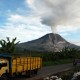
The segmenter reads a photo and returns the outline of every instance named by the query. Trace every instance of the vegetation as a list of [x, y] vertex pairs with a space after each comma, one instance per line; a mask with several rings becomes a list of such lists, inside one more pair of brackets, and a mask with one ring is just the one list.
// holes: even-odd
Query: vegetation
[[2, 40], [4, 39], [0, 40], [0, 45], [1, 45], [0, 49], [0, 53], [14, 53], [15, 49], [15, 45], [16, 45], [20, 42], [15, 42], [16, 40], [16, 36], [14, 39], [13, 38], [11, 42], [9, 37], [7, 37], [7, 40]]
[[71, 80], [73, 76], [74, 72], [72, 68], [71, 70], [61, 72], [56, 74], [58, 76], [62, 78], [62, 80]]
[[[76, 69], [75, 67], [69, 70], [57, 73], [58, 74], [53, 74], [56, 75], [62, 78], [62, 80], [71, 80], [74, 74], [74, 73], [79, 72], [80, 72], [80, 66], [76, 66]], [[79, 75], [76, 80], [80, 80], [80, 75]]]
[[67, 63], [65, 64], [70, 63], [73, 61], [70, 59], [59, 59], [61, 60], [51, 61], [43, 61], [43, 66], [48, 66], [55, 65], [64, 64]]
[[[24, 55], [31, 56], [39, 56], [43, 58], [43, 61], [54, 61], [62, 59], [69, 59], [80, 58], [80, 51], [73, 48], [71, 49], [67, 47], [65, 47], [62, 51], [58, 52], [44, 52], [32, 51], [26, 50], [22, 53], [24, 53]], [[20, 52], [21, 52], [21, 51], [20, 50]]]

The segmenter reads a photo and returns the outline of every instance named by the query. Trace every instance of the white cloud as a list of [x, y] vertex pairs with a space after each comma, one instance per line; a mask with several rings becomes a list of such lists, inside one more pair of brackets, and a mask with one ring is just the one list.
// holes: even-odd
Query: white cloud
[[40, 24], [40, 17], [38, 16], [33, 16], [35, 15], [31, 16], [32, 15], [28, 16], [16, 14], [11, 14], [8, 19], [9, 22], [15, 23], [19, 23], [20, 25], [20, 23], [27, 24], [32, 24], [32, 23], [36, 24]]
[[40, 18], [36, 16], [28, 16], [16, 14], [9, 14], [9, 19], [8, 17], [7, 21], [4, 26], [3, 25], [1, 29], [0, 27], [0, 35], [2, 35], [0, 38], [1, 39], [5, 39], [5, 37], [11, 37], [12, 38], [17, 37], [18, 39], [18, 41], [24, 42], [39, 38], [40, 37], [49, 32], [50, 30], [45, 28], [45, 26], [43, 25], [41, 25], [40, 20]]

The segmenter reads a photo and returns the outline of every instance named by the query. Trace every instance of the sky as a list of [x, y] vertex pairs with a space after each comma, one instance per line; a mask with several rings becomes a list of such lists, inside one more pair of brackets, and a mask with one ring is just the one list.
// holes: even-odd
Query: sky
[[80, 11], [80, 7], [78, 3], [80, 2], [79, 0], [60, 0], [62, 1], [58, 0], [0, 0], [0, 39], [6, 39], [6, 37], [10, 37], [11, 39], [15, 37], [17, 37], [17, 41], [24, 42], [30, 41], [36, 39], [37, 39], [45, 35], [45, 34], [52, 33], [52, 32], [55, 33], [59, 34], [68, 41], [77, 45], [80, 45], [80, 24], [79, 20], [80, 22], [80, 17], [79, 13]]

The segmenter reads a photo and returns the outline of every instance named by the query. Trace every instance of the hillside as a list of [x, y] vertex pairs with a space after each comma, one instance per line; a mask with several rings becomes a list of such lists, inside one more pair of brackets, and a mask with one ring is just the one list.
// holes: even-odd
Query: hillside
[[20, 48], [22, 50], [28, 50], [41, 51], [46, 51], [51, 52], [49, 51], [53, 52], [57, 52], [61, 50], [65, 47], [75, 48], [80, 49], [80, 47], [76, 45], [70, 43], [63, 38], [58, 34], [48, 33], [50, 34], [47, 34], [38, 39], [27, 42], [23, 43], [21, 43], [17, 45], [18, 49]]

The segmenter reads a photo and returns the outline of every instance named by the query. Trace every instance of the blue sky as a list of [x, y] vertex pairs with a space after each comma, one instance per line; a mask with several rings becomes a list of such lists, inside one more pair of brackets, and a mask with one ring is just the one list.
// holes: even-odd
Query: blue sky
[[[52, 22], [53, 19], [51, 19], [51, 17], [55, 19], [57, 20], [50, 11], [51, 10], [52, 12], [53, 8], [51, 9], [49, 6], [44, 7], [46, 6], [43, 6], [47, 4], [40, 2], [43, 0], [32, 0], [34, 1], [30, 0], [0, 0], [0, 39], [6, 39], [6, 37], [8, 37], [12, 38], [17, 37], [17, 40], [23, 42], [25, 42], [36, 39], [46, 34], [54, 32], [55, 28], [57, 28], [55, 32], [59, 34], [67, 40], [75, 44], [80, 45], [80, 25], [74, 25], [78, 27], [74, 27], [73, 25], [67, 25], [67, 27], [65, 27], [65, 24], [70, 23], [73, 23], [67, 20], [69, 19], [67, 19], [66, 23], [64, 24], [62, 23], [64, 19], [63, 20], [61, 16], [62, 21], [58, 23], [54, 22], [53, 23], [56, 23], [56, 26], [57, 27], [54, 27], [55, 25], [52, 24]], [[45, 21], [49, 21], [47, 20], [51, 21], [49, 24], [49, 22], [45, 23]], [[41, 4], [43, 7], [44, 8], [40, 8]], [[49, 16], [48, 18], [46, 17], [45, 19], [45, 15], [47, 16]], [[42, 1], [45, 2], [45, 0]], [[50, 8], [48, 10], [46, 9]], [[45, 12], [47, 13], [45, 14], [45, 13]], [[57, 2], [56, 3], [57, 5]], [[47, 12], [46, 11], [47, 11], [49, 11]]]

